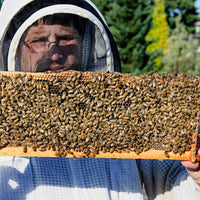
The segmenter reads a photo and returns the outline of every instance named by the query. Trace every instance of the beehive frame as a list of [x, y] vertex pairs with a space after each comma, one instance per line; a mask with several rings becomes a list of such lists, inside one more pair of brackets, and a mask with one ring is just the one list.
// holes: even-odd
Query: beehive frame
[[[1, 136], [0, 145], [0, 156], [32, 156], [47, 157], [58, 156], [79, 158], [80, 157], [112, 158], [157, 159], [190, 160], [192, 161], [199, 160], [197, 153], [197, 138], [200, 102], [200, 78], [196, 76], [183, 75], [175, 76], [167, 74], [150, 73], [137, 77], [130, 74], [124, 74], [113, 72], [84, 72], [69, 71], [60, 73], [32, 73], [10, 72], [1, 72], [1, 109], [0, 132]], [[60, 118], [57, 122], [51, 122], [50, 118]], [[30, 139], [32, 134], [35, 139]], [[55, 140], [59, 140], [57, 146]], [[177, 142], [177, 148], [173, 145]], [[52, 128], [58, 127], [56, 131]], [[25, 117], [29, 122], [24, 121]], [[27, 126], [37, 126], [33, 128]], [[76, 135], [74, 139], [72, 135]], [[63, 113], [60, 111], [64, 109]]]

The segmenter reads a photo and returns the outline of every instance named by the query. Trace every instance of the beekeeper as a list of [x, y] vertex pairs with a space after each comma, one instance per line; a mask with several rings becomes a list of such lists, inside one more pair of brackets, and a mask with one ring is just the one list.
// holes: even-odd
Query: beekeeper
[[[124, 200], [131, 199], [140, 200], [145, 199], [144, 188], [149, 199], [171, 199], [190, 200], [200, 199], [200, 171], [199, 162], [195, 163], [175, 161], [142, 160], [124, 159], [86, 159], [84, 158], [75, 160], [71, 158], [48, 158], [26, 157], [0, 157], [0, 199], [19, 200], [25, 199], [50, 200], [72, 199], [97, 200], [119, 199]], [[115, 43], [103, 16], [92, 2], [88, 0], [4, 0], [0, 14], [0, 70], [33, 72], [56, 71], [63, 71], [71, 69], [85, 71], [121, 71], [120, 61]]]

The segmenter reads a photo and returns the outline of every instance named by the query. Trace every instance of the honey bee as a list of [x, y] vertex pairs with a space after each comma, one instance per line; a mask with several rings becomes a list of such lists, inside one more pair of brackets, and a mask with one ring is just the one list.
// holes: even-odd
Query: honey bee
[[38, 151], [37, 150], [37, 147], [34, 145], [32, 146], [31, 147], [34, 152]]
[[27, 147], [28, 146], [24, 146], [23, 148], [23, 152], [26, 153], [27, 153], [28, 150]]

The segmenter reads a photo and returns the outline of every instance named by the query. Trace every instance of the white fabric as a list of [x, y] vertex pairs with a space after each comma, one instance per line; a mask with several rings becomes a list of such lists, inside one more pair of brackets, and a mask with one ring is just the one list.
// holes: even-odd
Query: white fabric
[[[12, 19], [17, 12], [26, 5], [32, 1], [34, 0], [14, 0], [15, 3], [13, 3], [13, 0], [4, 0], [3, 5], [2, 3], [1, 11], [3, 10], [4, 12], [0, 12], [0, 18], [4, 18], [6, 20], [0, 21], [0, 41], [1, 39], [4, 35], [7, 30], [9, 24]], [[1, 49], [1, 45], [0, 47]]]
[[94, 8], [95, 8], [95, 9], [101, 17], [106, 25], [108, 26], [106, 21], [105, 20], [104, 16], [103, 16], [101, 12], [100, 14], [100, 12], [96, 6], [93, 2], [89, 0], [84, 0], [87, 2]]
[[166, 160], [162, 161], [156, 160], [140, 160], [139, 162], [139, 166], [146, 190], [147, 193], [149, 197], [149, 200], [195, 200], [200, 199], [200, 188], [188, 174], [186, 170], [182, 165], [180, 161], [176, 161]]
[[138, 169], [138, 166], [143, 179], [149, 196], [149, 200], [153, 199], [158, 200], [195, 200], [200, 199], [200, 188], [188, 175], [183, 166], [181, 166], [180, 162], [175, 161], [139, 160], [137, 164], [135, 160], [129, 159], [79, 159], [75, 160], [71, 158], [44, 158], [10, 157], [0, 157], [0, 191], [1, 189], [0, 198], [2, 200], [73, 200], [139, 200], [146, 199], [143, 195], [142, 186]]
[[21, 200], [25, 199], [30, 200], [80, 200], [107, 200], [111, 199], [118, 200], [127, 200], [132, 199], [139, 200], [143, 200], [142, 192], [142, 188], [137, 167], [135, 160], [124, 160], [116, 159], [118, 160], [104, 159], [78, 159], [76, 160], [68, 158], [39, 158], [1, 157], [0, 162], [0, 190], [5, 192], [0, 192], [0, 200]]
[[0, 20], [0, 55], [0, 69], [2, 70], [4, 69], [1, 69], [4, 64], [3, 56], [1, 56], [5, 53], [3, 51], [6, 49], [2, 49], [2, 48], [4, 41], [5, 35], [11, 21], [15, 14], [23, 7], [27, 4], [34, 0], [14, 0], [16, 2], [14, 3], [13, 4], [13, 0], [8, 0], [4, 0], [1, 9], [0, 14], [0, 18], [5, 20]]

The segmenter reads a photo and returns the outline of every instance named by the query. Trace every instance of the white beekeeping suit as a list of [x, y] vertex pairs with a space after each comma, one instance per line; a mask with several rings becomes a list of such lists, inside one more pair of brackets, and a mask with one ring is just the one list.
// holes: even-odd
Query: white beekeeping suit
[[[160, 161], [124, 159], [103, 159], [83, 158], [75, 160], [71, 158], [4, 157], [3, 157], [0, 157], [0, 200], [9, 200], [72, 200], [127, 200], [131, 199], [136, 200], [140, 200], [145, 199], [143, 192], [143, 183], [144, 183], [149, 199], [173, 199], [190, 200], [200, 199], [199, 194], [199, 189], [195, 182], [188, 176], [187, 172], [179, 161]], [[91, 1], [87, 0], [5, 0], [2, 6], [0, 14], [0, 64], [1, 70], [7, 70], [11, 71], [20, 70], [18, 54], [17, 50], [22, 37], [26, 30], [41, 17], [58, 13], [71, 14], [77, 15], [85, 20], [85, 27], [83, 35], [83, 41], [81, 71], [120, 71], [120, 62], [115, 44], [105, 21], [101, 14]]]
[[[3, 19], [0, 23], [1, 32], [0, 35], [0, 43], [1, 55], [3, 55], [0, 61], [6, 70], [7, 67], [9, 71], [13, 71], [18, 67], [16, 61], [16, 50], [19, 44], [21, 38], [26, 29], [32, 24], [36, 21], [44, 16], [51, 15], [59, 13], [63, 13], [74, 14], [83, 18], [86, 19], [85, 32], [83, 36], [82, 65], [82, 71], [93, 71], [97, 70], [104, 71], [120, 71], [120, 63], [116, 46], [114, 42], [104, 18], [91, 1], [68, 1], [64, 0], [54, 1], [41, 0], [33, 1], [29, 0], [15, 1], [10, 1], [8, 0], [3, 3], [1, 11], [1, 19]], [[11, 35], [12, 40], [10, 44], [6, 36], [6, 34]]]

